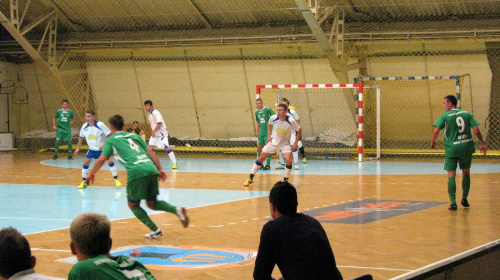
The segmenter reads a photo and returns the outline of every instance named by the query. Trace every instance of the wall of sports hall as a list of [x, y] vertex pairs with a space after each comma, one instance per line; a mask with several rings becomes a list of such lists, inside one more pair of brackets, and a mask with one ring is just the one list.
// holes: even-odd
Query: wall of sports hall
[[[147, 131], [147, 113], [143, 107], [143, 102], [148, 99], [154, 101], [154, 107], [161, 111], [166, 121], [170, 135], [180, 138], [217, 139], [227, 139], [255, 136], [255, 85], [278, 84], [316, 84], [339, 83], [326, 57], [316, 43], [289, 43], [132, 48], [71, 49], [61, 55], [59, 72], [68, 95], [64, 96], [55, 88], [51, 75], [33, 62], [19, 63], [0, 62], [6, 79], [16, 81], [16, 92], [10, 98], [10, 132], [14, 132], [17, 148], [50, 148], [53, 142], [52, 119], [55, 112], [60, 106], [62, 99], [67, 98], [78, 119], [75, 129], [84, 121], [83, 116], [85, 110], [94, 108], [99, 119], [105, 120], [112, 114], [122, 114], [128, 124], [137, 119]], [[491, 124], [492, 116], [498, 113], [495, 96], [499, 89], [492, 89], [494, 77], [498, 76], [500, 49], [497, 45], [476, 40], [457, 39], [451, 40], [374, 42], [352, 44], [347, 51], [348, 64], [366, 61], [362, 69], [354, 69], [348, 72], [350, 84], [359, 76], [384, 77], [435, 76], [461, 76], [462, 108], [473, 112], [487, 138], [492, 139], [493, 149], [499, 149], [498, 130], [498, 118]], [[442, 92], [437, 97], [413, 99], [402, 90], [396, 95], [381, 95], [386, 105], [381, 111], [381, 116], [391, 116], [382, 120], [383, 127], [392, 129], [390, 133], [395, 136], [404, 134], [404, 129], [414, 129], [395, 120], [418, 118], [420, 107], [432, 107], [433, 112], [419, 133], [426, 142], [430, 139], [433, 121], [442, 113], [442, 97], [455, 92]], [[409, 107], [411, 116], [402, 115]], [[333, 126], [340, 122], [332, 120]]]

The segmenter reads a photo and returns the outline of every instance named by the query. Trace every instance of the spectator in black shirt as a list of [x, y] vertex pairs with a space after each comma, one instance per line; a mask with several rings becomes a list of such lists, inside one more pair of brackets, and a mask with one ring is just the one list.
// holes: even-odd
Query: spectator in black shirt
[[139, 125], [138, 121], [134, 121], [131, 127], [127, 129], [127, 132], [131, 132], [137, 135], [140, 135], [144, 140], [145, 138], [145, 134], [141, 130], [139, 127]]
[[319, 222], [312, 217], [297, 212], [297, 193], [294, 186], [287, 182], [278, 182], [273, 186], [269, 197], [272, 220], [265, 224], [262, 230], [258, 252], [253, 275], [255, 279], [263, 279], [270, 280], [275, 264], [277, 264], [285, 280], [301, 279], [306, 280], [312, 279], [343, 280], [342, 276], [337, 267], [332, 249], [325, 231]]

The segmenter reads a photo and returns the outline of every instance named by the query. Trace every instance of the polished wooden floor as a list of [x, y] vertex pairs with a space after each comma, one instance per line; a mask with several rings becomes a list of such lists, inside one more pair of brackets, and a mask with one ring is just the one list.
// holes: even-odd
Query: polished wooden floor
[[[422, 267], [500, 238], [500, 173], [473, 173], [469, 200], [471, 206], [468, 210], [460, 207], [458, 211], [448, 211], [445, 205], [365, 224], [322, 223], [330, 240], [339, 268], [345, 280], [367, 273], [372, 274], [375, 279], [388, 279]], [[153, 245], [198, 246], [214, 248], [235, 248], [257, 250], [261, 229], [269, 215], [268, 197], [259, 197], [187, 210], [191, 220], [191, 226], [185, 229], [176, 224], [165, 230], [165, 237], [155, 240], [148, 240], [142, 237], [148, 229], [134, 218], [112, 222], [113, 248], [132, 245]], [[445, 171], [441, 175], [292, 175], [291, 182], [297, 186], [301, 211], [366, 199], [429, 201], [448, 202]], [[17, 152], [0, 152], [0, 183], [25, 184], [72, 185], [81, 180], [80, 171], [63, 169], [39, 163], [51, 157], [51, 153]], [[26, 235], [38, 260], [35, 271], [57, 277], [65, 278], [72, 266], [56, 260], [70, 257], [68, 228], [47, 232]], [[169, 171], [170, 178], [161, 184], [161, 188], [176, 188], [244, 190], [242, 184], [248, 174], [201, 173], [177, 172], [174, 177]], [[253, 262], [246, 265], [207, 269], [171, 270], [151, 270], [157, 279], [252, 279]], [[280, 179], [280, 175], [259, 173], [251, 190], [269, 190], [273, 183]], [[175, 217], [171, 215], [152, 215], [154, 221], [161, 224], [176, 223]], [[112, 186], [113, 181], [106, 176], [100, 176], [96, 184]], [[281, 276], [277, 267], [272, 276]], [[120, 177], [125, 178], [125, 172], [120, 170]], [[38, 201], [42, 204], [52, 202]]]

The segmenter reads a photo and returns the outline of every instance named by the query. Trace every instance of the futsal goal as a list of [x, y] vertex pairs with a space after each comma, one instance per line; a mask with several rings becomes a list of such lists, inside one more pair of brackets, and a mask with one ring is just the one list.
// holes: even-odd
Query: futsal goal
[[[368, 127], [364, 125], [366, 119], [364, 117], [365, 108], [363, 99], [365, 95], [374, 95], [376, 101], [376, 87], [364, 88], [362, 84], [299, 84], [295, 85], [257, 85], [256, 90], [257, 98], [262, 98], [264, 106], [269, 107], [275, 111], [282, 98], [286, 97], [299, 115], [302, 132], [302, 139], [308, 158], [337, 159], [357, 158], [361, 162], [366, 154], [375, 158], [380, 154], [377, 150], [376, 140], [377, 130], [377, 119], [371, 120]], [[367, 129], [370, 136], [368, 141], [373, 148], [364, 150], [364, 136]], [[377, 117], [376, 108], [369, 108], [375, 112], [370, 112], [370, 117]], [[370, 137], [375, 134], [375, 139]]]
[[[385, 158], [429, 158], [444, 155], [443, 138], [439, 136], [436, 149], [430, 149], [430, 141], [434, 123], [444, 111], [442, 106], [444, 96], [449, 95], [455, 95], [459, 101], [458, 106], [465, 110], [473, 112], [472, 95], [470, 88], [470, 75], [453, 75], [451, 76], [421, 76], [399, 77], [359, 77], [354, 79], [354, 83], [361, 84], [365, 87], [375, 86], [380, 88], [381, 94], [380, 103], [381, 121], [380, 119], [381, 156]], [[366, 108], [377, 102], [374, 96], [366, 95], [365, 100]], [[370, 119], [367, 115], [366, 119]]]

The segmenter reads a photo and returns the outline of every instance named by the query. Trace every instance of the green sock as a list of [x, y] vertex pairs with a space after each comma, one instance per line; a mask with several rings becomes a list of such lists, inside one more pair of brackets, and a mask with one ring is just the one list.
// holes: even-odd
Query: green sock
[[462, 196], [463, 199], [467, 199], [469, 193], [470, 187], [470, 175], [463, 175], [462, 184], [463, 193]]
[[59, 143], [56, 139], [55, 148], [55, 156], [59, 155], [58, 154], [59, 148]]
[[156, 204], [155, 202], [153, 210], [158, 210], [165, 211], [170, 213], [177, 214], [177, 210], [175, 206], [172, 205], [165, 201], [156, 201]]
[[448, 177], [448, 193], [450, 198], [451, 204], [456, 204], [455, 194], [456, 192], [456, 186], [455, 177]]
[[271, 155], [270, 154], [267, 158], [266, 163], [267, 166], [270, 166], [271, 159]]
[[154, 231], [158, 230], [158, 227], [156, 225], [150, 218], [145, 210], [139, 206], [137, 206], [132, 209], [133, 214], [144, 224], [152, 231]]
[[73, 143], [69, 142], [68, 147], [68, 154], [71, 155], [72, 153], [72, 144]]

